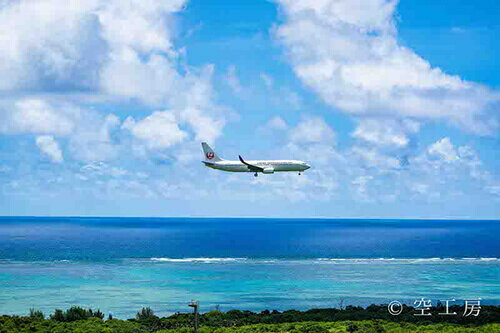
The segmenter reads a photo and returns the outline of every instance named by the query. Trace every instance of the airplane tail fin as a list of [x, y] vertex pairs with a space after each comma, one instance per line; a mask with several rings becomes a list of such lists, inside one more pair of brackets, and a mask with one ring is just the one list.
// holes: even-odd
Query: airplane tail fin
[[215, 162], [223, 160], [215, 153], [215, 152], [206, 142], [202, 142], [202, 146], [205, 158], [206, 161]]

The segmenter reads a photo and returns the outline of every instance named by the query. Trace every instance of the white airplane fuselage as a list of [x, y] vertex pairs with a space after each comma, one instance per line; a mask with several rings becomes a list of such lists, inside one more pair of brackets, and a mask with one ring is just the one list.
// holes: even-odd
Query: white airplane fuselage
[[[263, 169], [262, 173], [287, 172], [301, 172], [306, 170], [311, 167], [306, 163], [301, 161], [295, 160], [250, 160], [246, 162], [252, 165], [259, 167]], [[219, 170], [231, 172], [256, 172], [250, 169], [247, 165], [239, 161], [221, 160], [223, 161], [213, 162], [204, 161], [203, 163], [208, 167]]]

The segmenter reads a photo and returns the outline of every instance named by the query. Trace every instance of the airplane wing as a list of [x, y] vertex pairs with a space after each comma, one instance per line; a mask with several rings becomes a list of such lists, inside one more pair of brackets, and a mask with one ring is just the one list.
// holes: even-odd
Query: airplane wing
[[239, 160], [248, 167], [250, 171], [257, 172], [263, 172], [264, 170], [263, 168], [250, 164], [244, 161], [242, 157], [239, 154]]

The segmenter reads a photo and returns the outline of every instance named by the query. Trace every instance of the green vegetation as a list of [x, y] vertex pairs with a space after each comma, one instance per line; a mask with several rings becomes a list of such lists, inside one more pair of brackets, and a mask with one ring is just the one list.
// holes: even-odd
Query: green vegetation
[[156, 320], [160, 319], [156, 316], [155, 317], [154, 311], [149, 307], [145, 307], [147, 308], [142, 308], [136, 315], [136, 320], [141, 321], [146, 321]]
[[[482, 306], [479, 317], [464, 317], [458, 312], [464, 308], [457, 307], [452, 310], [459, 314], [455, 316], [439, 316], [440, 307], [431, 309], [433, 315], [425, 318], [416, 316], [413, 308], [407, 306], [400, 316], [390, 316], [385, 305], [373, 305], [366, 308], [348, 306], [344, 309], [315, 309], [301, 312], [293, 310], [282, 312], [265, 310], [259, 313], [234, 310], [226, 312], [212, 311], [200, 315], [200, 333], [248, 333], [252, 332], [285, 333], [419, 333], [449, 332], [466, 333], [478, 332], [489, 333], [500, 332], [500, 306]], [[105, 321], [102, 311], [73, 307], [65, 311], [58, 309], [46, 319], [41, 311], [30, 309], [28, 316], [0, 316], [0, 333], [29, 332], [45, 332], [50, 333], [75, 332], [88, 333], [137, 332], [185, 333], [192, 332], [193, 318], [192, 313], [178, 313], [168, 317], [159, 318], [151, 308], [142, 308], [133, 319], [124, 320], [114, 319], [110, 314]]]
[[[198, 331], [201, 333], [252, 333], [256, 332], [279, 333], [344, 333], [348, 332], [371, 333], [446, 333], [450, 332], [457, 333], [471, 333], [475, 332], [484, 333], [491, 333], [500, 332], [500, 324], [492, 324], [471, 328], [462, 327], [454, 324], [439, 324], [423, 325], [419, 326], [411, 324], [397, 323], [392, 323], [381, 321], [360, 321], [354, 325], [350, 322], [309, 322], [276, 324], [257, 324], [248, 326], [224, 328], [203, 327]], [[159, 333], [191, 333], [193, 329], [185, 328], [179, 329], [156, 331]], [[356, 330], [348, 330], [354, 326]]]
[[[74, 306], [76, 307], [72, 307], [66, 311], [63, 311], [59, 309], [56, 309], [53, 315], [50, 316], [50, 320], [58, 322], [69, 322], [81, 320], [86, 320], [90, 318], [97, 318], [102, 320], [104, 318], [104, 314], [100, 310], [94, 311], [91, 309], [86, 310], [82, 308]], [[31, 309], [30, 311], [30, 318], [31, 316]], [[42, 318], [43, 320], [43, 313]]]

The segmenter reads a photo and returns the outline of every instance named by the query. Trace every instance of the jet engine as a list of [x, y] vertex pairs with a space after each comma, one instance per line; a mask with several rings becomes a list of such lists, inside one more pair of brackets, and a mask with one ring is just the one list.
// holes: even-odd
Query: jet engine
[[264, 174], [273, 174], [274, 172], [274, 168], [270, 167], [266, 167], [268, 168], [264, 168], [263, 171]]

